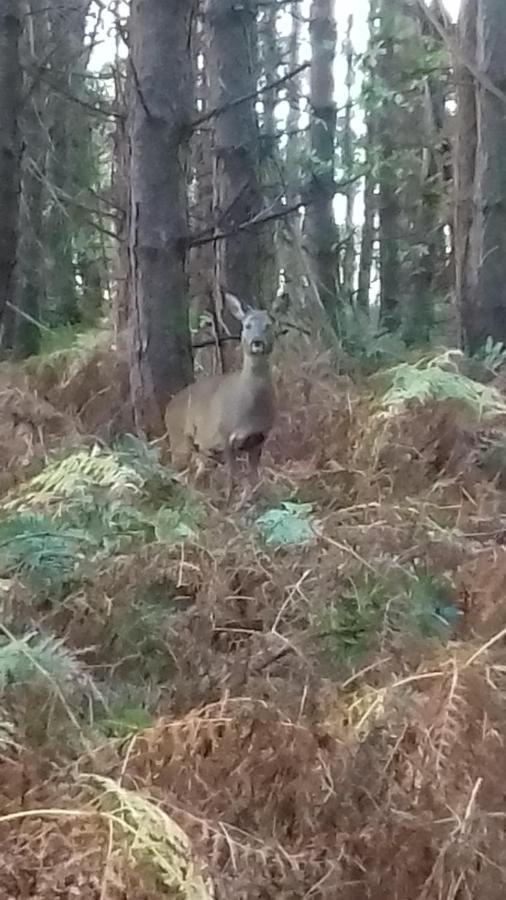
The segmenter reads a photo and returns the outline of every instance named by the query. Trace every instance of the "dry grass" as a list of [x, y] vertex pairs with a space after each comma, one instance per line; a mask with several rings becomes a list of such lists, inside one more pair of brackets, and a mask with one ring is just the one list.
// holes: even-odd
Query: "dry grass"
[[[97, 774], [153, 800], [184, 829], [219, 898], [246, 900], [293, 898], [361, 900], [500, 900], [506, 891], [505, 801], [504, 794], [506, 719], [505, 497], [479, 466], [483, 428], [451, 403], [416, 409], [389, 421], [376, 415], [371, 385], [353, 386], [348, 379], [315, 378], [286, 369], [280, 391], [283, 413], [266, 458], [267, 476], [259, 508], [293, 496], [314, 503], [322, 532], [308, 547], [267, 548], [258, 539], [248, 511], [226, 510], [219, 495], [220, 473], [214, 473], [204, 499], [207, 523], [198, 540], [170, 547], [151, 544], [105, 560], [85, 583], [61, 604], [36, 610], [29, 592], [13, 581], [8, 598], [20, 624], [34, 620], [61, 633], [103, 684], [154, 688], [151, 725], [127, 736], [107, 738], [91, 721], [88, 747], [62, 749], [61, 733], [48, 731], [43, 744], [32, 742], [18, 720], [17, 743], [3, 746], [0, 755], [0, 897], [149, 900], [169, 895], [146, 868], [136, 866], [102, 801], [103, 787], [88, 779]], [[116, 429], [104, 388], [113, 384], [119, 410], [125, 408], [124, 382], [117, 375], [123, 362], [102, 356], [86, 360], [85, 370], [54, 378], [41, 399], [33, 393], [36, 375], [2, 374], [3, 452], [15, 479], [64, 438], [70, 442]], [[449, 640], [436, 640], [390, 627], [387, 614], [358, 657], [347, 659], [326, 642], [321, 619], [330, 603], [341, 607], [349, 593], [372, 582], [386, 585], [392, 605], [416, 566], [447, 580], [461, 615]], [[156, 596], [162, 612], [154, 624], [126, 634], [146, 596]], [[18, 429], [28, 422], [33, 438], [24, 463]]]

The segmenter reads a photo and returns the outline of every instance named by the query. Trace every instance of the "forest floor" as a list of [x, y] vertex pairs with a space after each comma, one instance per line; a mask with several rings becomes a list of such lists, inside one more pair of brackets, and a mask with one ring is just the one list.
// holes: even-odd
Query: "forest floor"
[[295, 898], [359, 900], [503, 900], [506, 889], [506, 400], [500, 376], [485, 388], [442, 365], [406, 365], [359, 382], [286, 364], [279, 369], [281, 417], [266, 454], [265, 480], [256, 501], [241, 509], [224, 505], [220, 470], [198, 491], [179, 482], [155, 452], [128, 435], [127, 370], [103, 334], [93, 343], [18, 365], [0, 366], [0, 631], [0, 899], [156, 900], [169, 896], [182, 900]]

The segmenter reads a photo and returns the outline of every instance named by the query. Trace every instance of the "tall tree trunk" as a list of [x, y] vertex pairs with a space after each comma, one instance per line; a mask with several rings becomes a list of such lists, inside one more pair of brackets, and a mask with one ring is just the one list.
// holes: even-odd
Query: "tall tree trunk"
[[308, 252], [315, 282], [324, 308], [334, 329], [339, 330], [339, 317], [337, 284], [338, 264], [336, 247], [337, 236], [333, 205], [335, 190], [334, 170], [335, 156], [336, 108], [334, 97], [334, 82], [333, 69], [336, 49], [337, 31], [333, 12], [334, 6], [333, 0], [313, 0], [311, 5], [310, 24], [311, 55], [310, 96], [311, 114], [310, 137], [314, 165], [309, 192], [309, 202], [304, 223], [305, 245]]
[[[267, 204], [272, 207], [276, 202], [279, 191], [279, 169], [280, 165], [276, 115], [278, 100], [278, 91], [274, 89], [264, 93], [262, 97], [263, 114], [260, 141], [260, 168], [261, 190]], [[274, 82], [278, 76], [280, 61], [280, 50], [278, 42], [278, 11], [274, 3], [264, 9], [259, 22], [259, 51], [263, 83]], [[263, 252], [262, 281], [260, 288], [260, 296], [267, 307], [275, 299], [279, 281], [278, 236], [278, 223], [274, 221], [263, 226], [261, 235]]]
[[21, 158], [21, 145], [19, 119], [21, 99], [22, 77], [19, 50], [19, 41], [21, 32], [19, 0], [3, 0], [0, 12], [0, 212], [0, 322], [2, 326], [8, 302], [12, 303], [14, 297], [15, 271], [17, 255]]
[[[284, 158], [284, 185], [287, 204], [292, 204], [300, 194], [301, 180], [301, 163], [303, 140], [300, 130], [301, 118], [302, 75], [300, 74], [288, 82], [286, 88], [286, 96], [288, 103], [286, 126], [287, 137]], [[300, 249], [302, 242], [301, 238], [302, 222], [300, 213], [286, 221], [281, 220], [281, 259], [288, 291], [292, 301], [304, 302], [305, 297], [304, 280], [306, 260], [301, 257]], [[288, 41], [288, 52], [287, 56], [288, 70], [293, 71], [300, 62], [301, 20], [299, 0], [293, 0], [290, 7], [291, 25]]]
[[[287, 201], [293, 200], [295, 196], [300, 190], [300, 168], [301, 136], [299, 132], [300, 125], [302, 88], [301, 81], [301, 74], [289, 80], [286, 87], [286, 98], [289, 105], [286, 122], [287, 139], [286, 143], [285, 160], [287, 184]], [[291, 72], [298, 66], [300, 57], [300, 43], [301, 21], [299, 5], [299, 0], [293, 0], [290, 10], [291, 16], [291, 26], [288, 44], [288, 67]]]
[[[390, 331], [396, 331], [401, 325], [400, 291], [401, 271], [399, 251], [401, 228], [401, 215], [395, 159], [396, 153], [396, 144], [394, 138], [396, 124], [393, 114], [393, 103], [384, 101], [378, 112], [378, 127], [377, 134], [379, 154], [379, 208], [380, 280], [380, 316], [382, 324]], [[392, 88], [395, 78], [395, 56], [391, 20], [393, 11], [390, 0], [381, 0], [379, 8], [382, 24], [380, 28], [386, 30], [383, 39], [383, 50], [378, 62], [378, 75], [380, 82], [388, 88]], [[393, 4], [398, 7], [398, 0]], [[386, 28], [385, 21], [390, 23]]]
[[117, 108], [124, 113], [123, 117], [118, 117], [115, 122], [113, 137], [112, 186], [113, 201], [117, 212], [116, 227], [117, 240], [115, 249], [112, 306], [113, 325], [116, 337], [126, 329], [128, 320], [129, 298], [131, 287], [130, 260], [128, 249], [129, 229], [129, 199], [130, 149], [127, 120], [128, 96], [133, 100], [131, 77], [131, 73], [124, 73], [122, 62], [117, 51], [115, 73], [115, 99]]
[[355, 264], [356, 260], [355, 251], [354, 215], [356, 185], [351, 180], [354, 173], [355, 153], [355, 137], [353, 131], [353, 107], [352, 88], [355, 80], [354, 69], [354, 53], [351, 38], [353, 23], [353, 16], [349, 15], [348, 24], [344, 49], [347, 65], [346, 81], [347, 95], [342, 136], [342, 165], [345, 180], [350, 180], [345, 189], [346, 204], [344, 236], [345, 243], [342, 261], [342, 290], [347, 302], [351, 305], [355, 287]]
[[90, 0], [59, 0], [56, 5], [49, 5], [52, 41], [51, 70], [51, 83], [53, 87], [51, 110], [51, 122], [49, 131], [51, 148], [48, 163], [48, 175], [53, 196], [48, 225], [48, 235], [50, 251], [48, 285], [51, 301], [59, 321], [73, 323], [79, 320], [72, 236], [71, 215], [68, 207], [69, 199], [73, 198], [73, 171], [79, 151], [77, 132], [83, 116], [82, 107], [77, 110], [71, 96], [78, 95], [82, 87], [79, 76], [84, 64], [86, 51], [84, 43], [86, 16]]
[[39, 68], [47, 51], [49, 37], [46, 0], [28, 0], [23, 5], [25, 16], [25, 28], [23, 46], [23, 59], [25, 70], [25, 91], [27, 96], [21, 121], [25, 146], [23, 161], [20, 226], [20, 241], [18, 291], [18, 311], [14, 341], [14, 349], [18, 357], [25, 357], [37, 353], [39, 349], [41, 333], [37, 323], [41, 317], [42, 300], [45, 290], [43, 240], [43, 210], [47, 152], [46, 87], [39, 74]]
[[187, 280], [185, 266], [188, 225], [187, 174], [189, 125], [192, 111], [191, 63], [189, 50], [190, 6], [186, 0], [133, 0], [131, 26], [131, 62], [134, 80], [130, 125], [131, 157], [131, 205], [130, 250], [132, 278], [132, 304], [130, 319], [132, 336], [131, 359], [131, 393], [137, 425], [153, 433], [162, 429], [162, 411], [171, 396], [192, 379], [192, 363], [188, 315]]
[[[214, 133], [213, 218], [217, 230], [236, 233], [215, 243], [215, 282], [217, 311], [231, 333], [238, 334], [238, 323], [222, 307], [219, 289], [221, 284], [253, 307], [262, 304], [263, 238], [258, 229], [237, 232], [238, 226], [254, 218], [262, 208], [262, 194], [259, 183], [259, 132], [254, 99], [236, 103], [239, 98], [252, 94], [257, 88], [257, 29], [255, 0], [208, 0], [205, 11], [208, 34], [208, 63], [212, 106], [224, 110], [212, 120]], [[232, 362], [233, 356], [227, 349], [227, 365]]]
[[[504, 103], [462, 68], [459, 72], [459, 115], [455, 165], [456, 195], [455, 246], [457, 297], [461, 312], [465, 343], [470, 350], [475, 350], [490, 336], [496, 341], [506, 341], [506, 303], [504, 295], [506, 276], [506, 164], [504, 154], [506, 128]], [[464, 0], [459, 17], [460, 38], [464, 53], [502, 92], [506, 91], [506, 61], [504, 57], [504, 42], [506, 38], [506, 7], [498, 0]]]
[[377, 209], [377, 199], [375, 194], [376, 182], [374, 167], [375, 144], [374, 113], [370, 110], [367, 115], [366, 138], [366, 160], [368, 167], [365, 177], [364, 190], [364, 208], [361, 232], [357, 296], [357, 307], [364, 313], [369, 314], [369, 307], [374, 239], [374, 219]]
[[473, 214], [473, 221], [469, 237], [470, 249], [467, 259], [467, 279], [473, 300], [472, 316], [465, 316], [464, 325], [469, 346], [474, 349], [490, 336], [496, 341], [506, 342], [506, 299], [505, 295], [506, 273], [506, 110], [504, 99], [506, 92], [506, 5], [500, 0], [478, 0], [476, 37], [476, 67], [503, 93], [503, 99], [499, 98], [480, 82], [475, 82], [477, 135]]
[[[203, 127], [195, 130], [190, 144], [191, 154], [191, 174], [190, 219], [191, 232], [201, 232], [211, 227], [213, 219], [213, 201], [212, 126], [210, 122], [204, 122]], [[197, 298], [198, 311], [213, 313], [214, 307], [213, 281], [214, 261], [214, 254], [212, 242], [191, 249], [189, 270], [190, 278], [190, 291], [192, 299]], [[207, 53], [206, 34], [202, 12], [199, 4], [199, 14], [194, 16], [194, 24], [192, 36], [192, 58], [196, 117], [209, 112], [212, 105], [210, 93], [209, 74], [207, 62]]]

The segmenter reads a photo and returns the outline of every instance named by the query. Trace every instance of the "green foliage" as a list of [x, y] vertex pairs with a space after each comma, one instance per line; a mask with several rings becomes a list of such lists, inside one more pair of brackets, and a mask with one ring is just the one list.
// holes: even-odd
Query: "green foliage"
[[48, 357], [55, 361], [63, 355], [68, 356], [81, 356], [85, 353], [94, 352], [97, 348], [106, 338], [110, 338], [110, 333], [101, 328], [94, 328], [83, 331], [82, 326], [72, 325], [67, 323], [42, 332], [40, 343], [39, 356]]
[[170, 603], [170, 598], [164, 598], [164, 602], [156, 602], [144, 596], [139, 596], [130, 605], [127, 614], [116, 620], [114, 643], [115, 655], [126, 660], [123, 669], [134, 668], [138, 676], [142, 674], [144, 679], [159, 681], [168, 681], [173, 671], [173, 659], [168, 650], [166, 641], [169, 634], [169, 621], [174, 612], [174, 608]]
[[0, 570], [6, 576], [18, 573], [30, 586], [54, 597], [60, 596], [84, 575], [84, 561], [123, 551], [135, 541], [172, 543], [195, 537], [202, 515], [201, 507], [176, 482], [171, 472], [159, 463], [156, 452], [128, 435], [113, 448], [79, 449], [67, 456], [50, 462], [41, 473], [30, 480], [4, 503], [4, 517], [0, 522]]
[[367, 372], [372, 372], [384, 365], [398, 362], [404, 358], [406, 353], [406, 344], [398, 334], [390, 332], [380, 326], [374, 314], [366, 315], [362, 310], [349, 308], [344, 308], [341, 317], [342, 338], [341, 342], [344, 351]]
[[77, 579], [79, 569], [85, 557], [86, 550], [93, 550], [89, 536], [83, 530], [71, 529], [61, 522], [56, 522], [48, 515], [25, 511], [14, 514], [0, 523], [0, 572], [3, 578], [17, 575], [34, 590], [42, 594], [57, 598], [70, 589]]
[[384, 577], [368, 573], [360, 582], [349, 581], [339, 598], [325, 607], [315, 615], [315, 622], [323, 637], [325, 649], [335, 661], [351, 663], [355, 661], [379, 640], [382, 644], [387, 640], [392, 641], [396, 635], [407, 634], [427, 638], [449, 639], [458, 617], [458, 611], [451, 601], [448, 585], [425, 572], [410, 575], [403, 573]]
[[472, 357], [484, 363], [487, 368], [492, 372], [497, 372], [506, 362], [506, 347], [502, 341], [494, 342], [493, 338], [489, 336], [484, 344]]
[[42, 685], [46, 688], [52, 684], [60, 691], [73, 690], [77, 685], [83, 686], [89, 679], [83, 667], [74, 654], [66, 648], [63, 641], [53, 635], [32, 632], [22, 637], [4, 636], [0, 638], [0, 694], [4, 693], [7, 686], [23, 684]]
[[125, 705], [119, 704], [109, 709], [109, 714], [100, 719], [98, 723], [101, 731], [108, 737], [113, 738], [125, 738], [145, 730], [153, 724], [153, 717], [144, 707], [136, 705]]
[[156, 539], [161, 542], [172, 543], [194, 538], [197, 536], [197, 532], [201, 517], [199, 507], [186, 504], [183, 509], [178, 509], [167, 507], [163, 507], [154, 514], [153, 521]]
[[316, 524], [311, 515], [313, 508], [312, 503], [297, 503], [285, 501], [279, 507], [268, 510], [256, 519], [255, 524], [259, 528], [266, 543], [278, 545], [303, 544], [314, 539]]
[[453, 399], [459, 401], [481, 416], [491, 416], [506, 413], [506, 403], [500, 393], [493, 387], [482, 385], [452, 368], [451, 351], [447, 353], [430, 359], [425, 358], [414, 364], [403, 363], [385, 373], [390, 382], [390, 387], [383, 396], [382, 405], [389, 412], [394, 412], [410, 401], [415, 400], [423, 403], [433, 400], [444, 400]]

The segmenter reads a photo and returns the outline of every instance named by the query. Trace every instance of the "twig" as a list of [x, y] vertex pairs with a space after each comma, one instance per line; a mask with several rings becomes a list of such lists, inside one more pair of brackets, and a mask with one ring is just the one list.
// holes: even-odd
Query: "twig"
[[9, 301], [6, 301], [6, 305], [15, 312], [22, 318], [34, 325], [42, 331], [49, 333], [51, 333], [51, 329], [47, 326], [37, 320], [19, 307]]
[[216, 338], [215, 337], [203, 340], [198, 342], [192, 343], [192, 349], [200, 349], [209, 346], [215, 346], [217, 341], [221, 344], [222, 342], [229, 341], [239, 341], [241, 336], [233, 335], [223, 335]]
[[311, 66], [311, 62], [306, 62], [301, 64], [283, 76], [253, 91], [232, 100], [220, 106], [214, 107], [192, 121], [191, 126], [193, 130], [211, 119], [222, 115], [229, 110], [250, 100], [254, 99], [262, 94], [275, 89], [300, 74]]
[[300, 199], [298, 202], [290, 205], [285, 205], [280, 209], [264, 214], [259, 214], [251, 219], [241, 223], [235, 227], [223, 232], [209, 233], [209, 228], [204, 235], [189, 238], [188, 243], [188, 247], [193, 247], [202, 246], [209, 243], [213, 243], [218, 240], [223, 240], [250, 229], [274, 220], [285, 217], [297, 211], [302, 207], [308, 205], [308, 201]]

